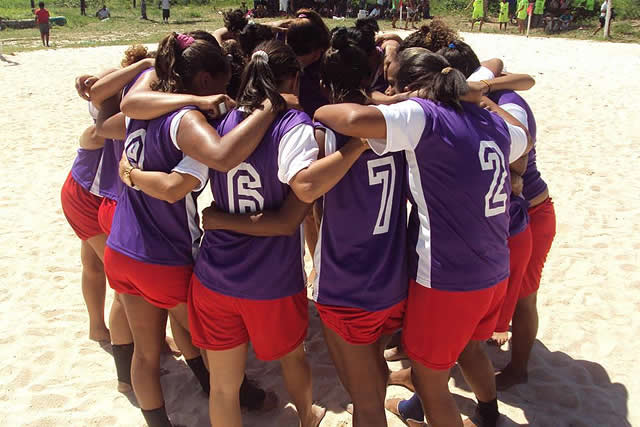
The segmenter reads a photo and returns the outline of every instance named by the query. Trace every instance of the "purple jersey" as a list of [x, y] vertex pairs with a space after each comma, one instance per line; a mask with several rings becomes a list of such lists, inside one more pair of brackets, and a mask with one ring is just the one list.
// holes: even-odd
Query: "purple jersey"
[[[119, 198], [107, 244], [110, 248], [143, 262], [164, 265], [193, 265], [201, 235], [196, 199], [199, 192], [195, 191], [190, 193], [183, 199], [173, 204], [152, 197], [134, 188], [125, 187]], [[127, 126], [127, 137], [125, 143], [125, 150], [131, 163], [143, 170], [171, 173], [185, 156], [179, 149], [176, 142], [176, 135], [180, 120], [191, 108], [184, 108], [150, 121], [130, 120]], [[199, 177], [190, 172], [201, 181], [201, 188], [206, 182], [206, 167], [202, 165], [204, 169]]]
[[321, 65], [320, 61], [317, 61], [306, 67], [302, 73], [300, 79], [299, 102], [305, 112], [312, 118], [316, 110], [322, 106], [329, 104], [329, 102], [326, 96], [324, 96], [324, 91], [320, 83], [320, 69]]
[[[405, 150], [409, 174], [409, 190], [413, 206], [408, 225], [409, 273], [421, 285], [447, 291], [469, 291], [491, 287], [509, 276], [509, 253], [507, 242], [509, 225], [508, 200], [511, 190], [508, 164], [513, 137], [512, 130], [500, 117], [469, 103], [463, 103], [463, 113], [419, 97], [391, 106], [376, 106], [383, 112], [387, 125], [387, 137], [382, 151], [378, 140], [371, 140], [370, 144], [378, 153]], [[526, 135], [520, 128], [513, 130], [521, 152], [526, 145]]]
[[[118, 174], [119, 164], [124, 147], [124, 141], [107, 139], [105, 141], [104, 152], [101, 170], [100, 195], [116, 201], [125, 187]], [[130, 89], [138, 80], [142, 75], [154, 69], [155, 68], [148, 68], [140, 73], [126, 85], [123, 91], [122, 97], [124, 97]]]
[[528, 159], [527, 168], [523, 177], [523, 195], [526, 200], [530, 201], [547, 190], [547, 184], [541, 177], [541, 175], [537, 168], [536, 159], [536, 152], [535, 147], [529, 152]]
[[[523, 123], [527, 128], [533, 140], [535, 141], [537, 128], [535, 118], [530, 107], [520, 95], [513, 91], [498, 91], [491, 93], [490, 98], [499, 105], [508, 111], [510, 110], [510, 106], [514, 105], [521, 108], [526, 115], [526, 123]], [[510, 236], [513, 236], [525, 230], [529, 222], [528, 210], [529, 204], [523, 197], [512, 194], [510, 198], [510, 205], [509, 209], [510, 219], [510, 227], [509, 225]], [[514, 117], [519, 118], [519, 114], [514, 114]]]
[[[321, 304], [359, 308], [369, 311], [383, 310], [406, 298], [408, 287], [408, 277], [406, 261], [406, 160], [403, 152], [390, 153], [380, 157], [371, 151], [364, 152], [343, 178], [323, 198], [323, 217], [313, 262], [317, 273], [313, 294], [314, 300]], [[348, 142], [348, 137], [327, 130], [325, 138], [325, 156], [338, 150]]]
[[[256, 237], [223, 230], [206, 230], [194, 271], [199, 280], [207, 287], [216, 292], [234, 297], [257, 300], [269, 300], [293, 295], [301, 291], [305, 286], [304, 261], [304, 244], [303, 235], [299, 229], [292, 236]], [[299, 129], [305, 129], [315, 147], [315, 157], [317, 157], [317, 145], [313, 136], [312, 122], [306, 113], [295, 110], [290, 110], [277, 117], [254, 152], [242, 163], [227, 173], [210, 170], [211, 189], [218, 208], [231, 213], [242, 213], [276, 209], [281, 206], [291, 190], [287, 184], [293, 176], [282, 177], [282, 159], [289, 156], [283, 153], [286, 140], [300, 146], [310, 143], [303, 140], [288, 140]], [[245, 118], [245, 113], [233, 109], [218, 128], [220, 135], [226, 135]], [[303, 164], [298, 163], [298, 168], [306, 167], [313, 160], [309, 159]]]
[[71, 174], [74, 180], [82, 187], [93, 194], [98, 196], [102, 196], [99, 191], [101, 183], [101, 166], [103, 159], [103, 148], [91, 150], [80, 148], [77, 151], [77, 155], [71, 169]]

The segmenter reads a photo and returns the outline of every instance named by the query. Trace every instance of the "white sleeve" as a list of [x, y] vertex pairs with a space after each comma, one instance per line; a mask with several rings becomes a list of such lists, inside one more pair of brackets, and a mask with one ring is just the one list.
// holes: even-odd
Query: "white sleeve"
[[337, 139], [335, 134], [332, 129], [324, 128], [325, 130], [325, 156], [327, 156], [336, 152], [337, 148]]
[[477, 82], [483, 80], [491, 80], [495, 78], [495, 76], [491, 70], [484, 66], [480, 66], [478, 69], [467, 78], [467, 81], [473, 82]]
[[507, 123], [511, 140], [511, 146], [509, 158], [509, 163], [513, 163], [515, 161], [523, 155], [526, 149], [527, 145], [527, 136], [525, 132], [522, 128]]
[[507, 103], [500, 106], [503, 110], [510, 114], [524, 126], [528, 131], [528, 116], [526, 110], [520, 106], [514, 103]]
[[184, 109], [179, 112], [171, 119], [170, 128], [170, 137], [176, 149], [181, 150], [177, 142], [177, 135], [180, 123], [185, 114], [191, 111], [191, 109]]
[[413, 151], [419, 142], [426, 125], [426, 120], [425, 113], [421, 106], [416, 101], [408, 100], [392, 105], [379, 105], [370, 108], [376, 108], [381, 111], [385, 119], [387, 131], [387, 135], [386, 139], [369, 139], [369, 144], [374, 152], [378, 155], [406, 150]]
[[200, 191], [206, 186], [208, 179], [209, 168], [205, 165], [194, 159], [186, 155], [180, 162], [180, 163], [173, 168], [171, 172], [176, 172], [190, 175], [196, 178], [200, 181], [200, 185], [192, 191]]
[[313, 161], [317, 160], [319, 149], [315, 138], [314, 127], [308, 124], [299, 124], [294, 127], [281, 138], [278, 151], [278, 178], [283, 184], [288, 184], [299, 171], [309, 166]]

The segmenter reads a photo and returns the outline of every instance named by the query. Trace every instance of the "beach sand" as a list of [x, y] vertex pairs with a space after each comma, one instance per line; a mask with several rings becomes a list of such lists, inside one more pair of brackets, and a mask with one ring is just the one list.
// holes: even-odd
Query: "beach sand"
[[[532, 73], [538, 84], [525, 95], [537, 117], [539, 168], [548, 183], [558, 217], [557, 235], [546, 265], [539, 295], [540, 329], [530, 364], [530, 383], [499, 394], [503, 425], [568, 426], [621, 426], [640, 423], [640, 278], [638, 256], [640, 245], [640, 149], [640, 87], [635, 80], [640, 73], [640, 46], [557, 39], [523, 38], [512, 36], [463, 34], [481, 58], [502, 57], [510, 71]], [[124, 47], [109, 47], [34, 51], [0, 58], [0, 82], [3, 91], [0, 121], [0, 246], [0, 349], [0, 426], [143, 426], [143, 417], [127, 396], [117, 393], [114, 364], [108, 351], [88, 339], [88, 321], [80, 289], [79, 241], [62, 215], [59, 192], [74, 158], [79, 134], [90, 122], [87, 106], [74, 92], [74, 77], [119, 64]], [[351, 426], [351, 417], [343, 410], [349, 399], [338, 381], [324, 343], [317, 313], [312, 309], [307, 349], [313, 370], [315, 399], [329, 410], [322, 426]], [[190, 426], [208, 426], [207, 401], [183, 360], [167, 359], [162, 363], [167, 372], [162, 378], [168, 411], [175, 423]], [[295, 426], [297, 418], [285, 392], [277, 363], [262, 363], [251, 357], [248, 373], [265, 387], [277, 390], [284, 407], [264, 416], [245, 416], [246, 426]], [[449, 384], [464, 415], [473, 411], [473, 397], [456, 367]], [[491, 348], [490, 353], [497, 369], [505, 365], [509, 353]], [[400, 387], [389, 387], [388, 397], [411, 395]], [[389, 426], [402, 426], [401, 422], [388, 412]], [[403, 363], [395, 362], [390, 367], [397, 370]]]

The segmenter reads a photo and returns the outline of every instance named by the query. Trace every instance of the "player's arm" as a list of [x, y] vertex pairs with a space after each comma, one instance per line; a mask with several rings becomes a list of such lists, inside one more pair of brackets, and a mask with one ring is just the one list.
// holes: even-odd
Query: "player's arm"
[[[509, 129], [513, 145], [514, 136], [518, 136], [513, 133], [513, 128], [520, 129], [526, 139], [526, 147], [524, 147], [523, 152], [518, 155], [513, 161], [517, 161], [521, 156], [528, 153], [533, 147], [533, 140], [530, 135], [526, 126], [523, 124], [512, 115], [500, 107], [487, 97], [483, 97], [483, 103], [485, 108], [501, 117], [510, 127]], [[509, 156], [513, 159], [513, 149]]]
[[213, 204], [202, 212], [202, 221], [203, 229], [208, 230], [219, 229], [233, 231], [244, 234], [261, 237], [276, 236], [290, 236], [297, 230], [311, 208], [311, 205], [303, 202], [298, 199], [295, 193], [291, 191], [280, 208], [276, 210], [267, 210], [259, 212], [243, 214], [231, 214], [220, 210]]
[[104, 138], [97, 134], [95, 125], [91, 125], [84, 130], [80, 137], [79, 142], [80, 148], [88, 150], [95, 150], [99, 149], [103, 147], [105, 142]]
[[265, 100], [261, 108], [254, 111], [232, 130], [222, 138], [217, 132], [207, 121], [204, 115], [198, 111], [189, 111], [182, 119], [177, 132], [177, 144], [184, 153], [189, 156], [213, 169], [223, 172], [227, 172], [237, 166], [251, 155], [261, 141], [277, 114], [271, 107], [270, 100]]
[[513, 195], [519, 196], [522, 194], [523, 188], [523, 181], [522, 176], [514, 173], [511, 173], [511, 190]]
[[503, 73], [504, 65], [503, 61], [501, 59], [497, 58], [494, 58], [481, 62], [481, 65], [487, 68], [492, 72], [494, 76], [499, 76]]
[[382, 113], [376, 108], [354, 104], [335, 104], [321, 107], [315, 112], [314, 120], [323, 123], [336, 132], [358, 138], [371, 138], [384, 139], [387, 135], [387, 131], [385, 119]]
[[373, 91], [370, 95], [370, 97], [374, 104], [379, 105], [391, 105], [400, 102], [404, 101], [410, 98], [410, 93], [405, 93], [390, 95], [377, 91]]
[[124, 114], [119, 112], [119, 96], [114, 96], [103, 102], [103, 103], [96, 120], [95, 130], [99, 136], [105, 138], [122, 140], [126, 138], [126, 123]]
[[158, 79], [154, 71], [150, 71], [142, 76], [134, 85], [120, 103], [120, 110], [127, 116], [134, 119], [143, 120], [151, 120], [184, 107], [193, 105], [205, 112], [211, 117], [214, 118], [233, 108], [236, 104], [227, 96], [222, 94], [209, 96], [198, 96], [187, 94], [182, 94], [153, 91], [150, 86]]
[[120, 177], [125, 184], [131, 187], [135, 187], [146, 194], [157, 199], [165, 201], [172, 204], [182, 200], [186, 195], [195, 190], [203, 188], [206, 183], [207, 168], [201, 168], [197, 173], [193, 172], [194, 168], [180, 168], [188, 159], [183, 160], [171, 173], [167, 173], [158, 171], [145, 171], [132, 166], [127, 159], [126, 152], [123, 153], [119, 166], [119, 173]]
[[101, 78], [94, 84], [90, 87], [90, 95], [92, 103], [98, 108], [108, 98], [120, 94], [126, 85], [144, 70], [153, 66], [156, 61], [152, 58], [147, 58], [121, 69], [115, 71]]
[[531, 89], [535, 84], [535, 79], [531, 76], [527, 74], [504, 74], [491, 80], [485, 80], [482, 82], [487, 84], [489, 92], [504, 90], [511, 90], [522, 91]]
[[[296, 194], [299, 199], [307, 203], [312, 203], [330, 190], [339, 182], [358, 159], [360, 155], [370, 148], [367, 143], [359, 139], [352, 139], [337, 151], [311, 163], [310, 165], [296, 173], [294, 177], [289, 181], [289, 185]], [[315, 136], [318, 146], [324, 146], [325, 142], [325, 132], [321, 129], [315, 129]]]
[[510, 168], [511, 172], [521, 176], [523, 176], [526, 171], [527, 167], [528, 159], [528, 153], [525, 153], [524, 155], [519, 158], [514, 162], [510, 163]]

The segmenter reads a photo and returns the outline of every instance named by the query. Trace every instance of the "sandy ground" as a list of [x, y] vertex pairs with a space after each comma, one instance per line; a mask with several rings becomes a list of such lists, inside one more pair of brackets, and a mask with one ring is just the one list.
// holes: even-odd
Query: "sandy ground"
[[[530, 383], [499, 395], [505, 425], [531, 424], [538, 426], [621, 426], [640, 423], [640, 343], [640, 279], [638, 253], [640, 246], [640, 176], [638, 144], [640, 140], [639, 87], [634, 78], [640, 74], [640, 46], [553, 39], [527, 39], [510, 36], [464, 34], [481, 58], [502, 57], [510, 70], [533, 73], [538, 83], [526, 96], [537, 116], [539, 166], [549, 185], [557, 210], [558, 233], [548, 260], [539, 297], [540, 330], [531, 361]], [[59, 191], [74, 158], [78, 135], [89, 122], [86, 106], [74, 93], [73, 78], [80, 73], [93, 72], [119, 63], [122, 47], [38, 51], [1, 57], [2, 113], [0, 117], [1, 205], [0, 228], [0, 340], [3, 356], [0, 361], [0, 426], [98, 425], [103, 426], [142, 426], [141, 414], [128, 398], [116, 391], [114, 364], [108, 352], [87, 338], [88, 324], [80, 289], [79, 243], [60, 211]], [[319, 319], [313, 311], [307, 346], [314, 372], [314, 397], [329, 410], [322, 426], [349, 426], [352, 420], [343, 409], [349, 398], [340, 386], [322, 338]], [[175, 422], [188, 426], [206, 426], [208, 421], [206, 399], [182, 360], [167, 359], [163, 381], [168, 410]], [[274, 389], [287, 401], [277, 363], [262, 363], [251, 358], [248, 372], [265, 386]], [[294, 426], [297, 418], [290, 404], [264, 417], [246, 416], [246, 426]], [[472, 396], [456, 368], [449, 384], [463, 413], [472, 411]], [[490, 350], [497, 369], [506, 363], [508, 352]], [[406, 390], [390, 386], [387, 396], [410, 396]], [[389, 426], [403, 425], [388, 413]]]

